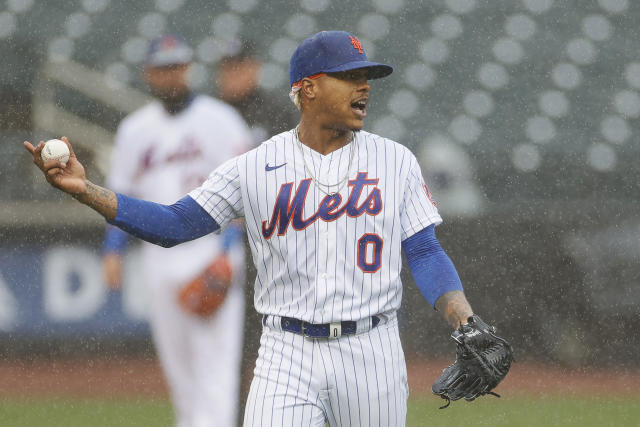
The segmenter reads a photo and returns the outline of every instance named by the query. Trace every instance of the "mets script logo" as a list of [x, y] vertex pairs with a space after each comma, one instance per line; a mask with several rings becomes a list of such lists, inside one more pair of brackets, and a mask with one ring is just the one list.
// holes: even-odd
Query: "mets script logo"
[[271, 238], [277, 228], [279, 236], [286, 234], [289, 225], [291, 224], [295, 230], [302, 230], [320, 219], [326, 222], [334, 221], [344, 215], [355, 218], [365, 214], [374, 216], [380, 213], [382, 209], [382, 201], [380, 189], [375, 186], [360, 204], [359, 200], [365, 187], [378, 184], [379, 179], [367, 179], [367, 172], [360, 172], [355, 179], [349, 181], [348, 185], [351, 189], [349, 196], [345, 203], [341, 205], [343, 197], [339, 194], [327, 195], [321, 202], [316, 212], [307, 218], [303, 218], [303, 211], [307, 193], [311, 184], [311, 178], [301, 180], [292, 201], [291, 196], [293, 183], [282, 184], [278, 194], [270, 221], [262, 221], [262, 233], [266, 240]]
[[433, 206], [437, 207], [437, 205], [435, 201], [433, 200], [432, 195], [426, 184], [423, 181], [422, 185], [423, 189], [425, 192], [428, 199], [433, 205]]

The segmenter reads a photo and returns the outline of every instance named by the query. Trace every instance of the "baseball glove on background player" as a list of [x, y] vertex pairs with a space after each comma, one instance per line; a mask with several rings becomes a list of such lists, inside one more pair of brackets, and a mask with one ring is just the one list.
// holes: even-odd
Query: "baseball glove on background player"
[[468, 324], [462, 326], [453, 332], [451, 336], [457, 343], [456, 360], [453, 364], [444, 369], [442, 373], [432, 386], [433, 393], [447, 400], [447, 404], [441, 407], [441, 409], [448, 407], [451, 401], [463, 398], [467, 401], [471, 401], [485, 394], [501, 397], [492, 391], [506, 376], [514, 359], [511, 345], [505, 340], [497, 336], [495, 328], [488, 325], [477, 316], [476, 314], [468, 318]]
[[211, 316], [220, 306], [224, 301], [232, 282], [232, 269], [228, 258], [225, 254], [218, 257], [198, 276], [190, 282], [183, 286], [179, 294], [179, 303], [186, 311], [204, 318]]

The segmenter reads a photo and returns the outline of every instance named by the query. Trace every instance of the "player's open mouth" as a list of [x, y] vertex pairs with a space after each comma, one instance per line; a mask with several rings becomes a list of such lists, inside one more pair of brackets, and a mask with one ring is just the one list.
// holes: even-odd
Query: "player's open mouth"
[[353, 110], [359, 118], [363, 119], [366, 115], [366, 104], [368, 99], [364, 98], [355, 101], [351, 103], [352, 112]]

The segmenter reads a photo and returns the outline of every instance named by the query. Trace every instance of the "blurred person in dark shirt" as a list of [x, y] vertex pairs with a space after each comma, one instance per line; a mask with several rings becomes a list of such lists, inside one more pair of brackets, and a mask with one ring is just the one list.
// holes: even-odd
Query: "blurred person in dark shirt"
[[261, 89], [259, 85], [263, 64], [257, 53], [257, 46], [252, 40], [246, 40], [234, 39], [227, 44], [224, 55], [218, 63], [216, 77], [216, 84], [218, 91], [218, 97], [238, 110], [250, 127], [253, 134], [255, 143], [263, 141], [269, 137], [294, 128], [298, 121], [298, 112], [288, 99], [278, 92], [277, 97]]
[[[282, 91], [278, 91], [276, 95], [270, 94], [259, 87], [261, 73], [263, 64], [257, 54], [257, 47], [253, 41], [235, 39], [227, 44], [225, 54], [218, 63], [216, 75], [217, 97], [236, 108], [249, 127], [253, 136], [254, 144], [258, 144], [272, 136], [294, 128], [298, 122], [298, 111]], [[242, 368], [241, 393], [240, 397], [242, 408], [245, 404], [257, 357], [260, 338], [262, 329], [261, 318], [255, 310], [247, 309], [245, 313], [244, 326], [244, 338]], [[248, 263], [245, 290], [245, 302], [247, 307], [253, 307], [253, 283], [255, 279], [256, 271], [253, 263]], [[245, 240], [245, 253], [250, 257], [250, 250]]]

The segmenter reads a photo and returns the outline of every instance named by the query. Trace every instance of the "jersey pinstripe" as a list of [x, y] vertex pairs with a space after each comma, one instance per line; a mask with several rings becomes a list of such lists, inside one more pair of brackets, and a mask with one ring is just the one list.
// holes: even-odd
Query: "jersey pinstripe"
[[[407, 148], [393, 141], [365, 131], [358, 132], [351, 143], [327, 155], [323, 155], [297, 142], [296, 133], [292, 130], [275, 136], [249, 152], [228, 161], [214, 171], [203, 185], [189, 193], [222, 227], [235, 217], [244, 217], [257, 274], [255, 286], [255, 307], [262, 314], [292, 317], [314, 323], [362, 319], [376, 314], [396, 312], [400, 305], [402, 289], [400, 280], [401, 260], [401, 241], [432, 224], [439, 224], [441, 219], [425, 184], [416, 158]], [[317, 183], [338, 183], [346, 173], [348, 180], [335, 195], [336, 187], [326, 188]]]

